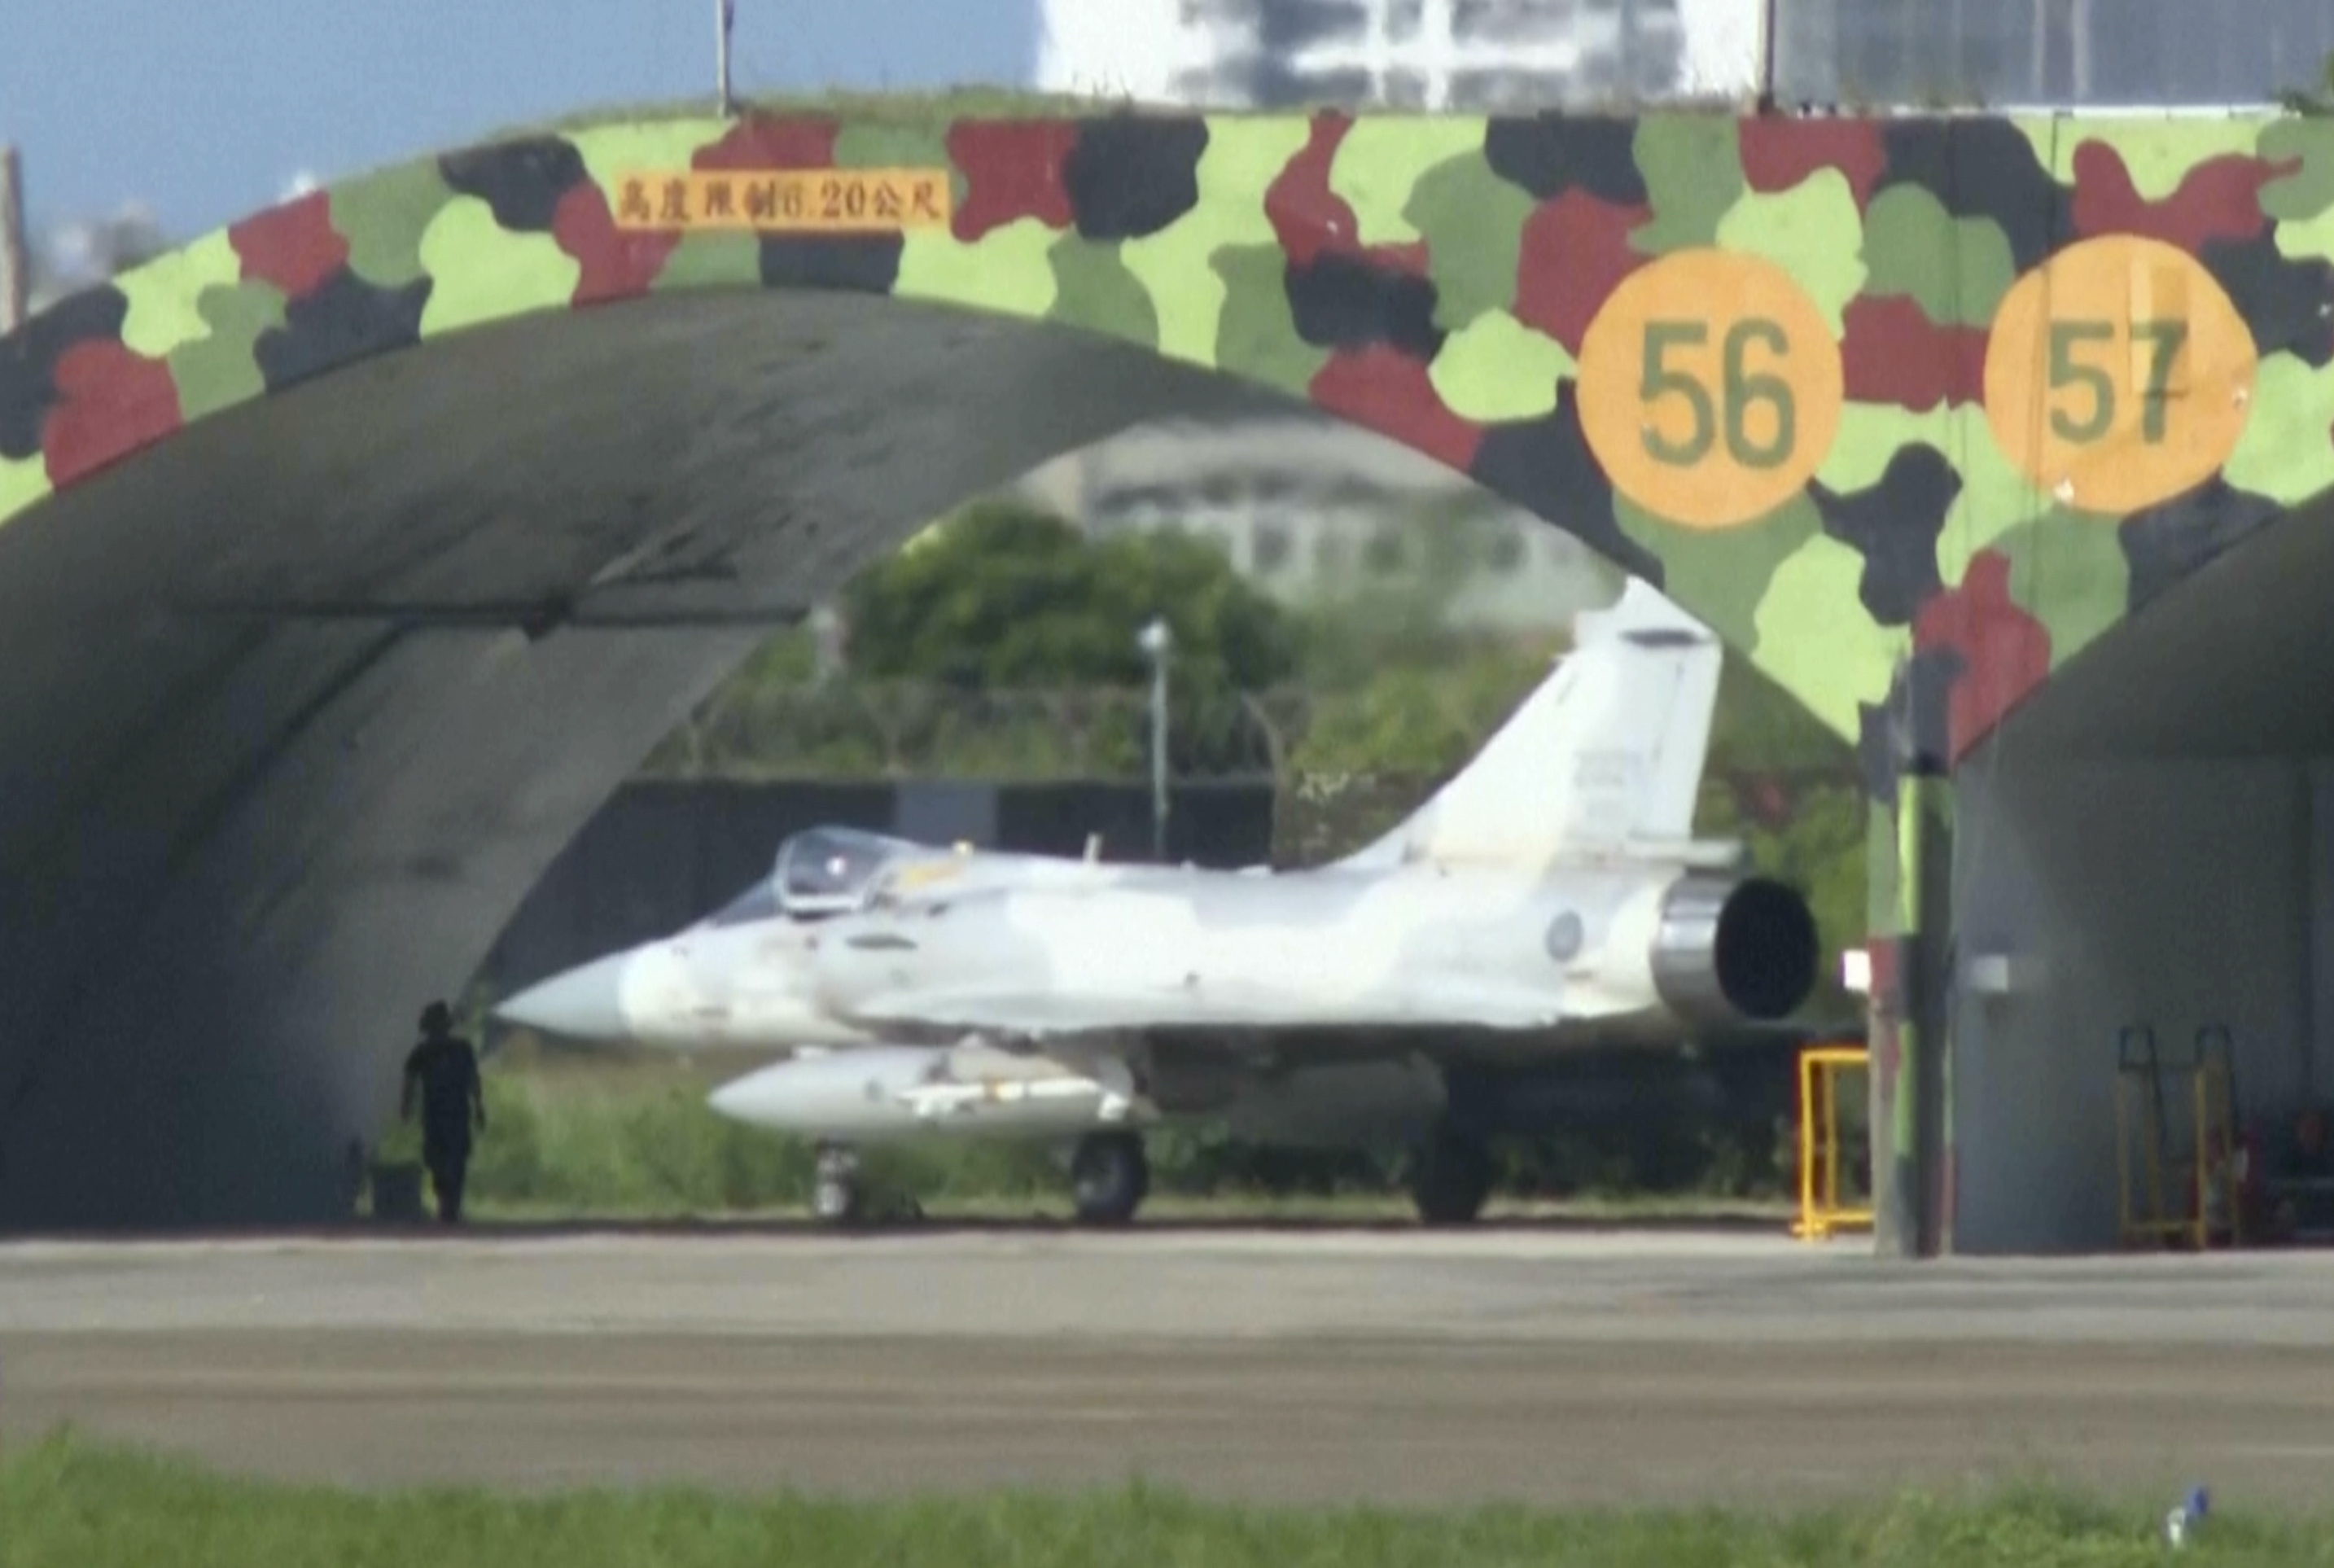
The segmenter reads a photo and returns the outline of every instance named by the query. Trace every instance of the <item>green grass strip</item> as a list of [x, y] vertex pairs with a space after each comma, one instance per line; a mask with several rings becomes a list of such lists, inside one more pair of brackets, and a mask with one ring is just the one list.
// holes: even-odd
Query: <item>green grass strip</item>
[[224, 1479], [192, 1466], [63, 1435], [0, 1457], [0, 1559], [12, 1568], [171, 1563], [172, 1568], [267, 1568], [297, 1563], [351, 1568], [528, 1568], [761, 1563], [845, 1568], [1500, 1568], [1524, 1564], [1591, 1568], [2111, 1568], [2122, 1564], [2258, 1564], [2291, 1568], [2334, 1563], [2334, 1521], [2215, 1514], [2175, 1557], [2162, 1542], [2154, 1512], [2046, 1490], [1948, 1499], [1909, 1495], [1864, 1507], [1828, 1512], [1562, 1512], [1501, 1506], [1432, 1511], [1256, 1508], [1207, 1504], [1149, 1486], [1056, 1496], [1006, 1493], [886, 1502], [723, 1497], [689, 1490], [594, 1491], [523, 1498], [472, 1490], [361, 1493]]

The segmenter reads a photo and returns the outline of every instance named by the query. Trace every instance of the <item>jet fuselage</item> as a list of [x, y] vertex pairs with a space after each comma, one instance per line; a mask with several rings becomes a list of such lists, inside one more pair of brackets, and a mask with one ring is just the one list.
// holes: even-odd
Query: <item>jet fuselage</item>
[[1147, 870], [1045, 887], [991, 886], [953, 898], [941, 891], [835, 919], [815, 935], [810, 969], [817, 1009], [886, 1037], [940, 1040], [969, 1031], [1035, 1038], [1106, 1030], [1438, 1028], [1675, 1038], [1679, 1029], [1776, 1018], [1801, 1001], [1813, 979], [1815, 940], [1800, 900], [1772, 884], [1618, 859], [1525, 872], [1506, 868], [1413, 864], [1384, 871], [1333, 868], [1277, 876]]

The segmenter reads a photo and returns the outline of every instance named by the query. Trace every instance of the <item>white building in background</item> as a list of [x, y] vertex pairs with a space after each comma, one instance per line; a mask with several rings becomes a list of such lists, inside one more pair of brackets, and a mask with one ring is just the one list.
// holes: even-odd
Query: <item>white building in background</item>
[[[1767, 0], [1036, 0], [1042, 27], [1037, 75], [1045, 89], [1225, 107], [1274, 107], [1306, 101], [1464, 110], [1573, 108], [1617, 96], [1748, 99], [1756, 92]], [[1777, 95], [1785, 104], [2112, 108], [2251, 106], [2321, 89], [2334, 43], [2334, 0], [1774, 0]]]
[[1146, 100], [1220, 107], [1276, 107], [1302, 101], [1482, 111], [1567, 106], [1630, 93], [1667, 97], [1679, 87], [1683, 41], [1680, 0], [1043, 0], [1038, 85], [1056, 91], [1123, 93]]
[[1219, 544], [1238, 569], [1261, 590], [1288, 602], [1318, 601], [1396, 584], [1442, 583], [1452, 620], [1489, 629], [1538, 631], [1567, 626], [1577, 611], [1609, 604], [1622, 585], [1622, 574], [1572, 535], [1502, 502], [1452, 470], [1407, 447], [1318, 414], [1297, 414], [1287, 418], [1171, 423], [1136, 428], [1039, 468], [1018, 487], [1024, 497], [1097, 534], [1174, 526]]

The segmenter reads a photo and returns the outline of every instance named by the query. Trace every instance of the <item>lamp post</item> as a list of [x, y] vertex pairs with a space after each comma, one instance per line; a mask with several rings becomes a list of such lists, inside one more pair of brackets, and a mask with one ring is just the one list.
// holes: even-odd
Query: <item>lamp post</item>
[[733, 112], [730, 63], [732, 33], [734, 26], [736, 0], [717, 0], [717, 65], [719, 112], [722, 119], [730, 118]]
[[24, 238], [20, 159], [14, 146], [0, 146], [0, 334], [11, 333], [24, 325], [28, 313], [30, 267]]
[[1169, 808], [1167, 791], [1167, 667], [1172, 646], [1172, 633], [1163, 618], [1154, 616], [1138, 635], [1138, 645], [1153, 664], [1150, 702], [1154, 861], [1165, 861], [1166, 826]]

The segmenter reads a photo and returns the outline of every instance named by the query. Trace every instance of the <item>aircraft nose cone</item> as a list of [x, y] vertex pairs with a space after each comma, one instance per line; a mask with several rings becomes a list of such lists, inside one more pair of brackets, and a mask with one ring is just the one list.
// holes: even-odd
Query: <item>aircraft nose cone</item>
[[617, 954], [605, 957], [554, 976], [508, 998], [494, 1010], [506, 1022], [572, 1039], [599, 1042], [620, 1042], [628, 1038], [628, 1027], [622, 999], [622, 981], [629, 955]]

